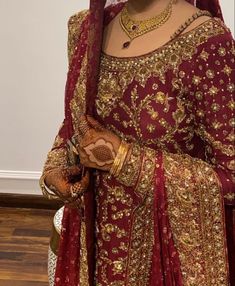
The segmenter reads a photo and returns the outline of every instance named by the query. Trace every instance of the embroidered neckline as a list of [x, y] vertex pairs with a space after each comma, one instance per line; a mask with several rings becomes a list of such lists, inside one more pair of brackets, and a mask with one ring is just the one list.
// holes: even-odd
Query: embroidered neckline
[[139, 55], [136, 56], [122, 57], [111, 55], [108, 54], [103, 51], [101, 51], [101, 60], [105, 59], [109, 61], [124, 61], [124, 62], [128, 61], [132, 61], [136, 59], [144, 59], [151, 56], [155, 55], [170, 47], [179, 41], [183, 41], [188, 39], [187, 38], [191, 39], [194, 35], [198, 33], [200, 34], [204, 31], [208, 32], [208, 28], [209, 29], [215, 25], [219, 25], [223, 27], [226, 31], [226, 27], [220, 18], [214, 17], [213, 17], [209, 19], [200, 24], [194, 28], [193, 28], [187, 32], [183, 33], [172, 39], [171, 39], [161, 46], [149, 52]]

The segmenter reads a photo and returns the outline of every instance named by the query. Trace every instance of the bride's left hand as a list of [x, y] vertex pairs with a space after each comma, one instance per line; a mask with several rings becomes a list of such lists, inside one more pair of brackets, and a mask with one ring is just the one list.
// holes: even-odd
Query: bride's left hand
[[80, 124], [78, 128], [79, 129], [77, 133], [78, 146], [77, 147], [81, 164], [86, 167], [91, 168], [99, 169], [105, 171], [109, 171], [112, 165], [118, 151], [121, 141], [121, 139], [113, 133], [102, 127], [96, 120], [89, 116], [82, 116], [80, 120]]

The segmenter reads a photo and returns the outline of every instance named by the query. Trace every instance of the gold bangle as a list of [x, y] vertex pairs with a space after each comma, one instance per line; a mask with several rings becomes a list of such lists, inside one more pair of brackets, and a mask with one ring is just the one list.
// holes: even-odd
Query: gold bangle
[[117, 170], [119, 165], [121, 161], [121, 153], [123, 149], [123, 141], [121, 141], [118, 151], [115, 158], [112, 166], [110, 170], [110, 173], [114, 176], [116, 176]]
[[110, 172], [113, 176], [117, 177], [119, 174], [122, 168], [127, 155], [129, 150], [129, 144], [128, 144], [123, 140], [120, 145], [116, 156], [114, 160], [113, 164], [110, 170]]
[[120, 150], [121, 155], [120, 162], [117, 168], [116, 175], [116, 177], [118, 177], [122, 169], [128, 153], [130, 145], [125, 142], [123, 142], [123, 145], [122, 150]]
[[49, 171], [45, 173], [40, 177], [39, 184], [39, 185], [44, 196], [46, 197], [50, 200], [56, 200], [60, 199], [60, 197], [56, 195], [52, 192], [53, 191], [49, 189], [45, 183], [45, 180], [46, 174], [47, 176], [50, 171]]
[[115, 176], [115, 175], [117, 171], [118, 165], [119, 167], [121, 157], [120, 156], [120, 152], [122, 149], [122, 141], [120, 145], [117, 153], [112, 166], [110, 170], [110, 173]]

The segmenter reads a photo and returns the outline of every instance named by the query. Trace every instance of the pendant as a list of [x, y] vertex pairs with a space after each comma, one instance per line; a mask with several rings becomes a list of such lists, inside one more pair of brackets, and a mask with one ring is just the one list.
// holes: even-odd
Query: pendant
[[131, 30], [134, 31], [139, 27], [135, 24], [134, 23], [131, 27]]
[[122, 48], [125, 49], [129, 47], [131, 42], [132, 41], [128, 41], [124, 43]]

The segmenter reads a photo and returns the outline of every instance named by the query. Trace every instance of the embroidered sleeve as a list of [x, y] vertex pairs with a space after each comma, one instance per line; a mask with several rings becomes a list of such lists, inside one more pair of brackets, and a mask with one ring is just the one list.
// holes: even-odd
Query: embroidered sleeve
[[85, 16], [87, 15], [88, 11], [89, 10], [83, 10], [71, 16], [68, 21], [68, 40], [67, 45], [68, 49], [68, 60], [70, 65], [72, 58], [72, 57], [74, 53], [78, 39], [79, 37], [81, 24]]
[[68, 148], [65, 137], [66, 129], [66, 122], [64, 121], [61, 126], [60, 125], [59, 131], [54, 140], [53, 145], [50, 151], [48, 152], [45, 164], [44, 163], [43, 174], [48, 171], [55, 168], [68, 166], [69, 163]]
[[234, 96], [235, 87], [234, 83], [235, 75], [235, 62], [234, 58], [235, 54], [234, 41], [230, 33], [218, 37], [204, 45], [199, 50], [192, 76], [193, 94], [193, 111], [195, 118], [196, 133], [202, 138], [205, 143], [205, 153], [207, 162], [212, 165], [218, 176], [222, 185], [224, 196], [227, 203], [235, 203], [235, 161], [234, 142], [235, 138], [234, 133], [235, 122], [234, 117], [234, 111], [235, 107]]
[[[67, 142], [67, 138], [68, 120], [65, 115], [65, 119], [63, 121], [55, 138], [51, 149], [47, 155], [47, 158], [43, 170], [43, 174], [48, 171], [54, 168], [61, 167], [65, 167], [76, 162], [75, 156]], [[87, 12], [88, 11], [84, 10], [73, 15], [69, 18], [68, 23], [68, 60], [70, 65], [76, 46], [79, 35], [80, 27], [83, 19]]]

